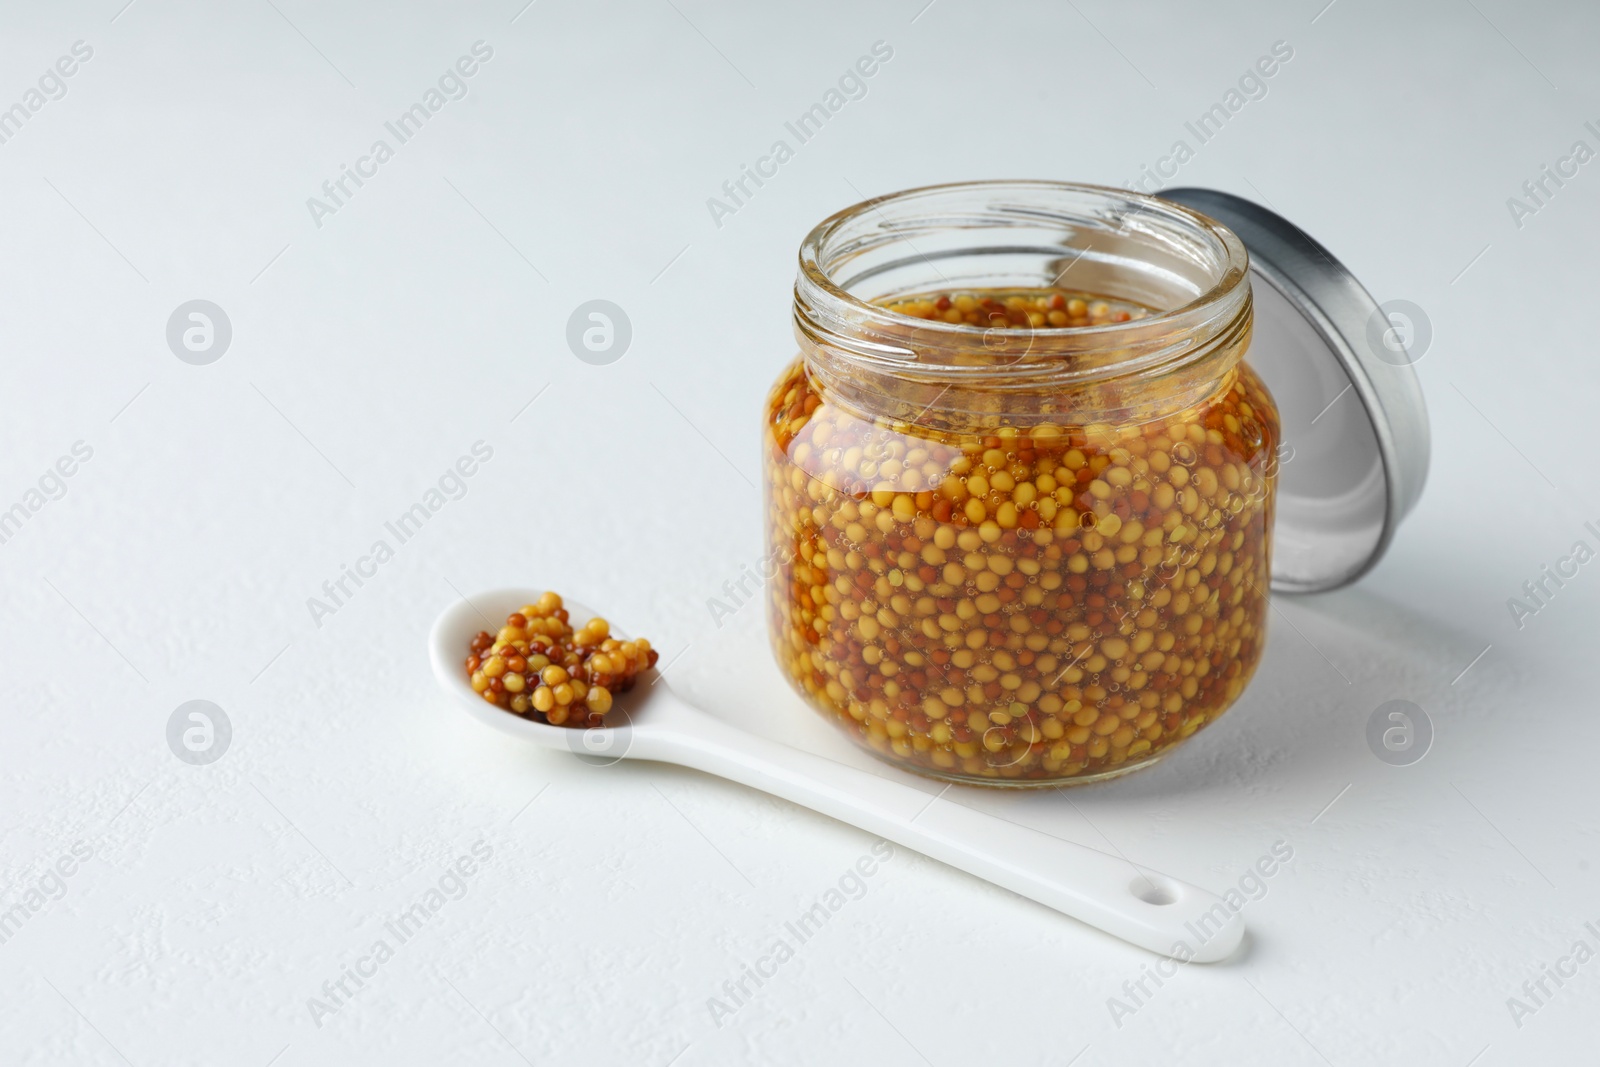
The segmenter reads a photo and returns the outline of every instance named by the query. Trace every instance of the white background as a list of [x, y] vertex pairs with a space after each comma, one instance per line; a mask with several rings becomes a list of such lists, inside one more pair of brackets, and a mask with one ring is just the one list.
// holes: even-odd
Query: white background
[[[1600, 961], [1592, 961], [1518, 1028], [1506, 1002], [1599, 920], [1593, 671], [1600, 563], [1589, 564], [1519, 630], [1505, 602], [1600, 519], [1594, 448], [1594, 235], [1600, 219], [1600, 163], [1590, 163], [1519, 229], [1505, 202], [1598, 119], [1594, 8], [1501, 0], [1124, 5], [810, 4], [777, 8], [681, 0], [339, 6], [296, 0], [101, 0], [7, 8], [0, 40], [0, 107], [16, 101], [79, 39], [94, 57], [0, 149], [0, 507], [11, 507], [79, 439], [94, 455], [0, 550], [4, 741], [0, 748], [0, 910], [13, 907], [78, 839], [95, 853], [0, 949], [0, 1061], [9, 1064], [919, 1064], [1510, 1064], [1575, 1062], [1592, 1055]], [[771, 662], [756, 607], [714, 625], [706, 601], [760, 555], [757, 430], [763, 392], [793, 352], [788, 309], [796, 245], [813, 223], [869, 194], [969, 177], [1131, 180], [1280, 39], [1295, 56], [1176, 179], [1261, 198], [1323, 240], [1377, 295], [1426, 308], [1435, 337], [1418, 369], [1429, 400], [1435, 450], [1427, 491], [1382, 564], [1353, 589], [1278, 603], [1264, 667], [1235, 709], [1158, 768], [1104, 786], [1026, 796], [957, 789], [949, 798], [1223, 891], [1281, 839], [1295, 855], [1247, 908], [1248, 950], [1231, 964], [1186, 968], [1118, 1027], [1107, 1004], [1153, 957], [903, 850], [720, 1029], [706, 1005], [873, 845], [866, 835], [738, 787], [650, 764], [601, 769], [522, 747], [469, 721], [434, 691], [422, 650], [427, 624], [461, 590], [544, 584], [591, 603], [662, 648], [674, 689], [722, 717], [833, 757], [875, 767], [798, 703]], [[852, 102], [719, 229], [705, 203], [881, 39], [895, 54]], [[479, 40], [495, 50], [468, 86], [320, 228], [306, 205]], [[306, 605], [480, 439], [494, 458], [338, 612], [315, 625]], [[494, 854], [432, 922], [320, 1028], [307, 1005], [480, 839]], [[1424, 761], [1392, 768], [1367, 749], [1366, 719], [1391, 698], [1419, 703], [1437, 733]], [[215, 700], [232, 719], [232, 746], [207, 768], [179, 763], [164, 740], [168, 716], [189, 699]], [[590, 367], [567, 350], [567, 316], [594, 297], [626, 308], [634, 341], [619, 363]], [[223, 306], [235, 336], [219, 362], [191, 367], [167, 349], [167, 316], [194, 297]]]

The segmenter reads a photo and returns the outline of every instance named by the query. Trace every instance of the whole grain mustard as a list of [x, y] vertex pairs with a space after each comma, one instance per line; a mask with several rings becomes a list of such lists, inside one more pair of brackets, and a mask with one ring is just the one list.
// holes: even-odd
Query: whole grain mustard
[[[771, 632], [778, 661], [806, 700], [878, 755], [927, 774], [994, 785], [1045, 785], [1102, 778], [1145, 765], [1222, 713], [1242, 691], [1260, 659], [1268, 604], [1271, 509], [1279, 421], [1272, 400], [1249, 365], [1235, 361], [1198, 400], [1145, 422], [1075, 422], [1069, 410], [1034, 421], [998, 414], [958, 429], [869, 415], [837, 401], [799, 358], [781, 376], [764, 409], [767, 547], [781, 568], [768, 590]], [[1064, 330], [1143, 318], [1149, 309], [1085, 293], [1038, 289], [932, 293], [887, 305], [906, 316], [954, 324]]]

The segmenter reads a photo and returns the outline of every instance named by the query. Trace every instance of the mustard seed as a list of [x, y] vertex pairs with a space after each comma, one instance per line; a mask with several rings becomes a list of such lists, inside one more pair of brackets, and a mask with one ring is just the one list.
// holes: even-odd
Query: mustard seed
[[568, 614], [558, 594], [545, 592], [538, 601], [510, 614], [496, 635], [483, 630], [472, 638], [465, 664], [472, 688], [489, 702], [512, 713], [554, 725], [583, 728], [603, 725], [603, 717], [613, 708], [615, 694], [631, 690], [640, 675], [655, 666], [659, 655], [644, 638], [623, 641], [612, 636], [607, 620], [596, 617], [575, 630], [568, 624]]
[[[998, 393], [992, 406], [947, 423], [871, 417], [841, 400], [798, 359], [770, 393], [765, 422], [768, 548], [783, 565], [767, 589], [773, 644], [783, 672], [807, 701], [884, 759], [944, 776], [1000, 784], [1041, 784], [1100, 776], [1152, 760], [1218, 716], [1239, 695], [1261, 658], [1268, 610], [1271, 505], [1278, 426], [1275, 405], [1251, 367], [1239, 361], [1181, 403], [1152, 406], [1129, 385], [1099, 384], [1078, 412], [1065, 400], [1055, 415], [1010, 416]], [[905, 316], [982, 327], [1077, 329], [1145, 319], [1151, 309], [1093, 294], [1044, 289], [932, 293], [887, 304]], [[986, 358], [976, 335], [972, 362]]]

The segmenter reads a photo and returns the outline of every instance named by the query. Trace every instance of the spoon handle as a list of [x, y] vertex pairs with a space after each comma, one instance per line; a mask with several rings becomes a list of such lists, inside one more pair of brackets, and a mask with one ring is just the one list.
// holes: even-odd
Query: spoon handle
[[1214, 893], [1113, 856], [970, 809], [928, 792], [748, 734], [687, 705], [664, 688], [652, 696], [650, 715], [634, 729], [629, 756], [675, 763], [729, 779], [804, 806], [960, 869], [1151, 951], [1185, 961], [1214, 962], [1229, 956], [1245, 933], [1241, 915]]

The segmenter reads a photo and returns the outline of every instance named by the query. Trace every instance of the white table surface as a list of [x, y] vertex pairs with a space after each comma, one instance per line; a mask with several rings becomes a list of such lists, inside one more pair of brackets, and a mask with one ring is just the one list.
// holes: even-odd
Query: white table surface
[[[940, 1064], [1554, 1064], [1593, 1058], [1598, 960], [1517, 1019], [1507, 1003], [1580, 938], [1600, 949], [1594, 666], [1600, 563], [1589, 563], [1519, 630], [1505, 603], [1600, 520], [1593, 439], [1595, 232], [1600, 219], [1600, 162], [1589, 162], [1518, 228], [1505, 201], [1599, 125], [1595, 11], [1575, 4], [1321, 2], [1133, 5], [807, 4], [780, 10], [693, 0], [327, 6], [298, 0], [96, 0], [5, 11], [0, 107], [16, 102], [80, 39], [94, 55], [0, 147], [0, 508], [10, 508], [79, 440], [93, 455], [0, 548], [5, 743], [0, 748], [0, 910], [24, 908], [0, 950], [0, 1061], [9, 1064]], [[1111, 1010], [1153, 957], [903, 850], [729, 1018], [708, 1007], [875, 844], [867, 835], [742, 788], [654, 765], [597, 768], [517, 746], [469, 721], [434, 692], [422, 650], [427, 623], [457, 592], [526, 582], [589, 600], [662, 647], [674, 689], [724, 718], [831, 757], [874, 768], [784, 687], [753, 606], [716, 625], [706, 601], [760, 555], [756, 411], [790, 353], [789, 294], [796, 245], [811, 224], [864, 196], [947, 179], [1045, 177], [1119, 183], [1135, 176], [1280, 39], [1295, 55], [1177, 177], [1263, 199], [1325, 241], [1377, 295], [1426, 308], [1435, 337], [1420, 365], [1436, 442], [1427, 492], [1381, 565], [1353, 589], [1278, 602], [1264, 666], [1231, 713], [1155, 770], [1065, 795], [953, 791], [948, 798], [1223, 891], [1281, 840], [1294, 854], [1247, 906], [1248, 950], [1229, 965], [1185, 967], [1129, 1014]], [[894, 58], [720, 228], [705, 203], [881, 39]], [[480, 39], [493, 57], [320, 228], [305, 204]], [[314, 622], [307, 603], [480, 439], [494, 457], [335, 613]], [[1424, 707], [1437, 735], [1421, 763], [1386, 766], [1366, 746], [1367, 717], [1391, 698]], [[592, 367], [567, 350], [567, 316], [593, 297], [625, 308], [634, 339], [620, 362]], [[222, 306], [232, 346], [210, 366], [181, 363], [164, 340], [172, 309], [196, 297]], [[196, 698], [225, 708], [234, 737], [216, 763], [182, 764], [164, 740], [173, 709]], [[491, 855], [405, 944], [385, 930], [478, 843]], [[383, 938], [399, 946], [337, 1012], [308, 1004]]]

